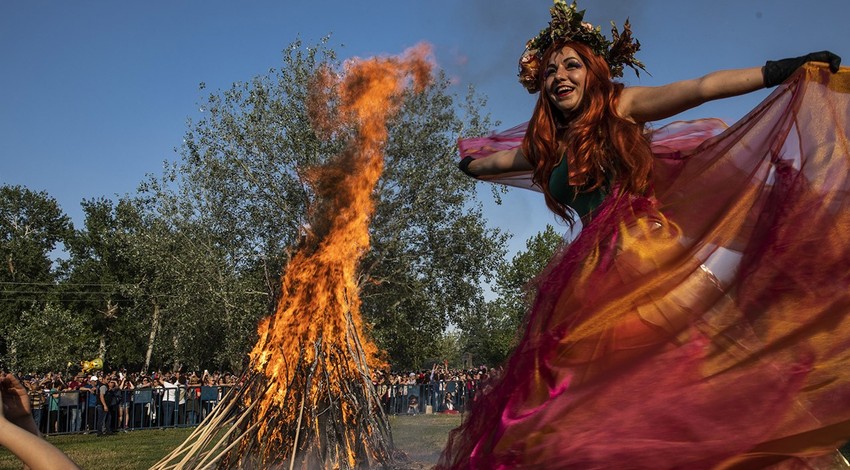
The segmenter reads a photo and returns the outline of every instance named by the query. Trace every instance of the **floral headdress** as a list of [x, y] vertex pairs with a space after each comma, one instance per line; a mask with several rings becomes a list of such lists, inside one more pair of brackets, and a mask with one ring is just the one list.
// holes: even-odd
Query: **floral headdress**
[[576, 2], [568, 5], [565, 0], [554, 0], [554, 4], [550, 11], [552, 19], [547, 27], [541, 31], [539, 35], [527, 42], [526, 49], [519, 61], [519, 82], [531, 93], [539, 92], [538, 81], [542, 57], [547, 48], [557, 41], [576, 41], [586, 44], [593, 52], [606, 60], [609, 65], [612, 77], [622, 77], [624, 66], [630, 66], [639, 77], [639, 69], [645, 71], [644, 64], [633, 56], [640, 49], [640, 43], [632, 38], [629, 21], [625, 21], [622, 32], [618, 32], [616, 26], [612, 20], [612, 40], [608, 40], [602, 35], [600, 27], [583, 21], [585, 10], [577, 11]]

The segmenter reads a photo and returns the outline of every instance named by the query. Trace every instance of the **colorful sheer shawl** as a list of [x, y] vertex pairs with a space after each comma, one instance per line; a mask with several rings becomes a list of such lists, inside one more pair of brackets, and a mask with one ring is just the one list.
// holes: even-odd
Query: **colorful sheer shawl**
[[[739, 122], [725, 130], [719, 121], [678, 122], [655, 133], [653, 148], [657, 156], [653, 197], [640, 197], [613, 191], [574, 241], [562, 249], [536, 281], [537, 296], [518, 344], [501, 377], [475, 398], [472, 411], [450, 437], [438, 468], [583, 468], [666, 469], [804, 467], [815, 465], [819, 456], [829, 460], [839, 446], [850, 438], [850, 120], [850, 68], [833, 75], [824, 67], [808, 65]], [[508, 144], [471, 139], [460, 144], [464, 154]], [[528, 175], [511, 175], [500, 182], [527, 187]], [[510, 137], [517, 146], [523, 129], [515, 128]]]

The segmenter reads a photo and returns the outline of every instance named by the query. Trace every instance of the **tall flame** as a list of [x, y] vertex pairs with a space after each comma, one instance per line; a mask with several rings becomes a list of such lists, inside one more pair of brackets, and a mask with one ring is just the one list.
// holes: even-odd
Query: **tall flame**
[[[208, 419], [205, 426], [219, 429], [228, 420], [234, 423], [230, 436], [211, 449], [198, 450], [206, 445], [189, 444], [190, 440], [211, 442], [215, 430], [197, 430], [183, 446], [161, 462], [160, 468], [192, 466], [218, 461], [218, 466], [240, 468], [270, 468], [287, 464], [301, 468], [361, 468], [376, 463], [385, 465], [392, 460], [390, 433], [370, 380], [369, 368], [381, 365], [377, 348], [364, 334], [357, 283], [358, 262], [369, 247], [368, 224], [374, 209], [372, 193], [383, 169], [383, 150], [387, 137], [387, 120], [399, 109], [402, 93], [411, 82], [420, 91], [430, 78], [429, 46], [419, 45], [400, 56], [347, 61], [341, 78], [326, 69], [320, 71], [307, 106], [313, 108], [317, 132], [327, 132], [340, 124], [353, 125], [357, 130], [344, 151], [324, 165], [307, 172], [307, 180], [316, 193], [316, 202], [310, 211], [304, 239], [282, 276], [282, 293], [274, 314], [261, 321], [258, 327], [259, 338], [250, 355], [250, 366], [244, 387], [219, 405], [218, 419]], [[321, 115], [321, 95], [332, 88], [338, 90], [339, 115]], [[180, 458], [178, 465], [165, 464]], [[224, 444], [226, 449], [211, 457]]]

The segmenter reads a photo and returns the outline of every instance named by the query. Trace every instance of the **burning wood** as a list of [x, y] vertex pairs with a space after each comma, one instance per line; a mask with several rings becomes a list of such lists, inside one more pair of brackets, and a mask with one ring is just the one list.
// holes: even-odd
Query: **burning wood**
[[[383, 169], [383, 147], [387, 137], [386, 120], [397, 111], [402, 93], [410, 81], [421, 91], [429, 78], [428, 48], [419, 46], [398, 57], [350, 61], [338, 83], [331, 72], [324, 70], [312, 92], [320, 93], [332, 87], [338, 89], [340, 108], [333, 121], [351, 124], [358, 130], [343, 153], [306, 175], [316, 194], [304, 240], [283, 274], [281, 297], [275, 313], [259, 323], [259, 339], [250, 355], [250, 364], [242, 386], [227, 395], [200, 427], [178, 448], [154, 467], [158, 469], [185, 468], [368, 468], [393, 466], [392, 443], [387, 422], [371, 382], [369, 368], [380, 365], [377, 347], [364, 336], [356, 278], [358, 262], [369, 246], [368, 223], [374, 209], [371, 195]], [[328, 132], [327, 123], [320, 130]]]

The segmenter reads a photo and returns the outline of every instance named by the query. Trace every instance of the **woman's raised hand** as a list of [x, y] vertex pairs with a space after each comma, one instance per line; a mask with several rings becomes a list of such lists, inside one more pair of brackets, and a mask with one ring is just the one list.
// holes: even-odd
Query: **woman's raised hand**
[[763, 69], [764, 85], [769, 88], [777, 85], [783, 82], [789, 77], [800, 67], [808, 62], [823, 62], [828, 64], [831, 72], [835, 73], [840, 69], [841, 57], [829, 51], [821, 51], [807, 54], [803, 56], [775, 61], [767, 61]]
[[0, 379], [0, 397], [2, 397], [2, 407], [0, 407], [0, 420], [7, 420], [13, 424], [24, 429], [37, 434], [38, 432], [32, 417], [29, 397], [25, 388], [15, 376], [11, 374], [4, 374]]
[[40, 437], [32, 416], [28, 394], [22, 384], [12, 374], [1, 374], [0, 379], [0, 400], [2, 404], [0, 408], [0, 445], [6, 448], [14, 454], [27, 466], [33, 470], [78, 470], [77, 465], [58, 449]]

